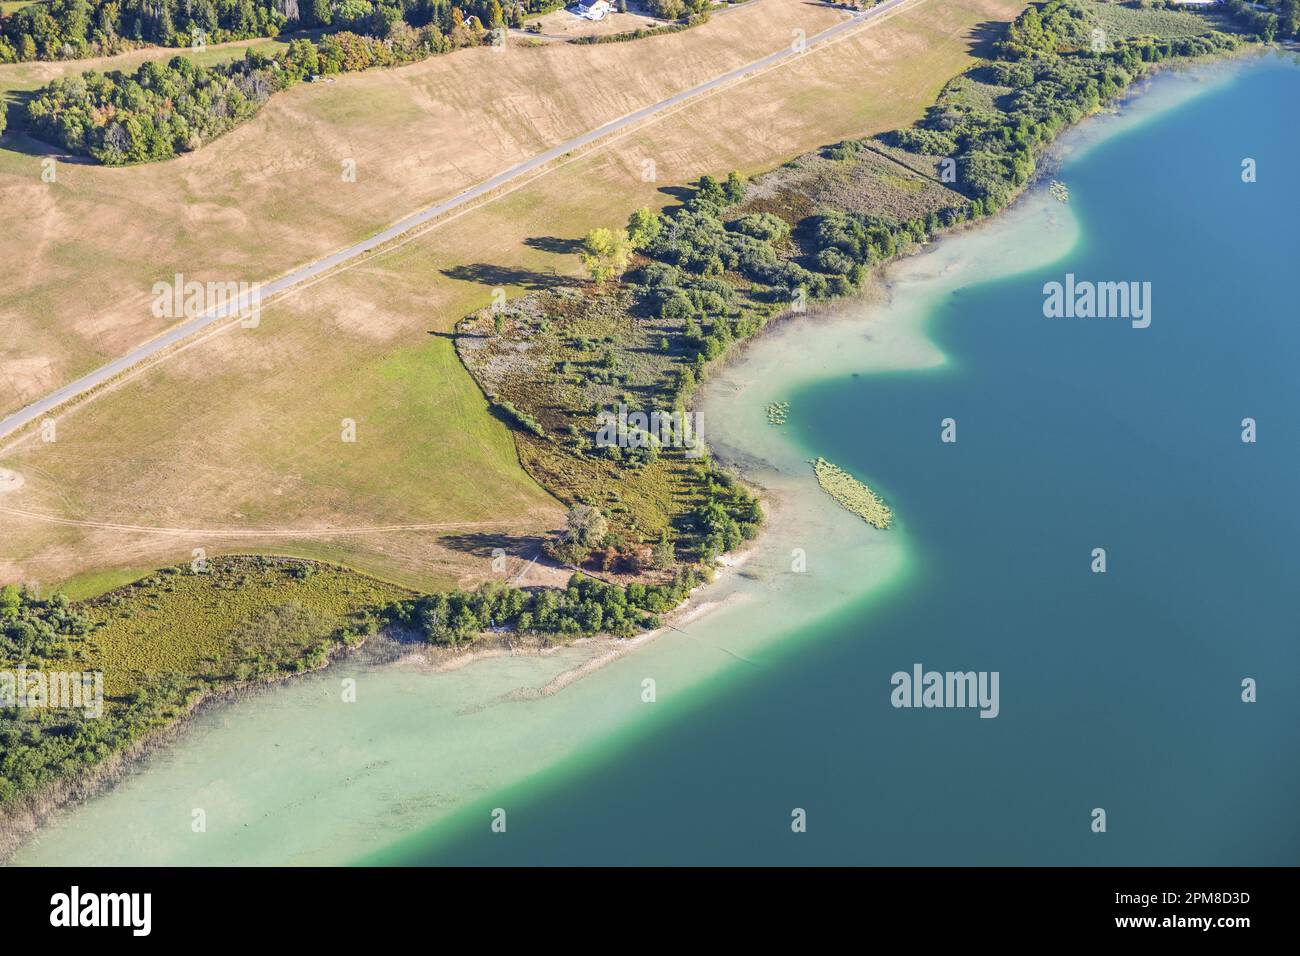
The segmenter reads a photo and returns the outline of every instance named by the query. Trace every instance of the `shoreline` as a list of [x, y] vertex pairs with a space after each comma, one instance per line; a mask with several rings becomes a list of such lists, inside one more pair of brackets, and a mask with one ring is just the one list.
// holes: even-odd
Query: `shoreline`
[[[546, 635], [520, 635], [510, 632], [495, 633], [487, 646], [482, 646], [482, 638], [473, 647], [463, 650], [441, 647], [414, 647], [387, 664], [410, 667], [433, 674], [444, 674], [458, 671], [481, 661], [509, 657], [547, 657], [567, 648], [595, 646], [604, 650], [600, 656], [561, 674], [550, 683], [556, 686], [539, 694], [546, 697], [577, 679], [647, 644], [668, 631], [681, 629], [678, 625], [691, 623], [732, 602], [728, 599], [698, 601], [698, 593], [723, 583], [729, 573], [737, 573], [755, 554], [764, 532], [760, 531], [759, 537], [750, 542], [749, 548], [726, 555], [729, 560], [718, 559], [720, 565], [713, 579], [696, 586], [682, 603], [663, 615], [660, 627], [628, 638], [619, 638], [601, 634], [579, 637], [570, 641], [550, 641]], [[566, 677], [579, 669], [583, 673], [573, 677]]]
[[[766, 521], [759, 535], [744, 551], [732, 553], [714, 579], [696, 587], [684, 602], [665, 616], [664, 626], [629, 639], [595, 637], [534, 649], [496, 646], [442, 654], [442, 660], [430, 666], [432, 673], [448, 673], [485, 659], [534, 653], [542, 656], [576, 644], [610, 644], [606, 653], [560, 674], [530, 696], [527, 692], [505, 698], [512, 700], [549, 696], [656, 639], [676, 624], [692, 623], [733, 604], [741, 595], [735, 594], [716, 600], [705, 600], [706, 588], [715, 593], [723, 583], [737, 576], [753, 556], [770, 543], [770, 523]], [[5, 862], [51, 817], [76, 807], [112, 787], [140, 767], [157, 750], [170, 744], [203, 709], [227, 700], [232, 703], [249, 692], [268, 689], [297, 675], [287, 675], [206, 694], [173, 723], [154, 732], [120, 753], [111, 755], [87, 774], [59, 784], [67, 790], [59, 803], [47, 810], [35, 809], [28, 829], [25, 811], [20, 811], [22, 835], [10, 846], [10, 830], [15, 825], [6, 809], [4, 826], [0, 827], [0, 861]], [[818, 303], [804, 315], [788, 312], [775, 317], [761, 333], [727, 354], [722, 370], [740, 366], [753, 343], [801, 326], [801, 320], [820, 321], [856, 302], [873, 308], [891, 303], [896, 289], [908, 280], [895, 274], [902, 263], [915, 262], [921, 254], [944, 246], [943, 240], [962, 235], [978, 226], [991, 227], [1001, 222], [1044, 182], [1049, 170], [1043, 168], [1000, 212], [946, 231], [932, 243], [917, 245], [874, 270], [870, 288], [859, 295]], [[722, 464], [740, 474], [747, 485], [758, 488], [769, 520], [778, 514], [779, 502], [776, 490], [755, 480], [749, 467], [729, 455], [718, 455]], [[1097, 112], [1084, 120], [1113, 115], [1146, 92], [1150, 81], [1172, 63], [1165, 64], [1128, 89], [1111, 110]], [[307, 673], [319, 673], [340, 660], [358, 655], [369, 641], [331, 656], [325, 665]], [[1066, 135], [1092, 125], [1081, 121], [1057, 138], [1049, 149], [1054, 152]], [[704, 389], [721, 382], [721, 375], [711, 377]], [[418, 652], [399, 658], [396, 663], [420, 656]], [[1204, 64], [1208, 61], [1186, 61], [1186, 65]], [[818, 370], [804, 369], [809, 378]]]
[[663, 616], [662, 626], [628, 639], [599, 635], [582, 637], [569, 641], [551, 641], [547, 636], [531, 635], [521, 640], [518, 635], [499, 633], [489, 645], [464, 649], [416, 644], [381, 631], [350, 645], [340, 642], [323, 665], [303, 672], [278, 674], [268, 678], [204, 692], [170, 723], [154, 730], [78, 774], [60, 778], [15, 805], [0, 809], [0, 867], [6, 867], [38, 831], [62, 814], [71, 812], [144, 770], [147, 762], [187, 733], [197, 718], [300, 678], [318, 676], [344, 661], [379, 668], [391, 667], [421, 670], [433, 675], [451, 673], [483, 661], [507, 657], [545, 657], [573, 647], [594, 646], [602, 649], [599, 655], [561, 673], [540, 689], [523, 689], [487, 704], [551, 696], [578, 680], [639, 649], [665, 633], [732, 602], [726, 599], [693, 604], [697, 594], [742, 567], [756, 551], [754, 547], [733, 554], [712, 580], [698, 585], [684, 602]]
[[111, 789], [144, 768], [144, 764], [157, 752], [167, 747], [188, 730], [194, 720], [207, 711], [277, 687], [298, 678], [321, 674], [342, 659], [359, 656], [372, 639], [363, 636], [357, 643], [349, 645], [340, 641], [324, 664], [298, 673], [284, 673], [199, 693], [172, 722], [149, 732], [80, 773], [60, 778], [24, 798], [17, 806], [0, 808], [0, 867], [9, 866], [13, 856], [27, 844], [35, 833], [61, 814], [71, 811]]

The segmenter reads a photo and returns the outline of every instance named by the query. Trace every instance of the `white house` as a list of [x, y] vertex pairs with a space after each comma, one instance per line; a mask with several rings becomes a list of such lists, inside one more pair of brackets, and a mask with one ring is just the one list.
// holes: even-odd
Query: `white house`
[[595, 21], [602, 20], [607, 15], [613, 11], [613, 5], [607, 0], [579, 0], [574, 10], [577, 16]]

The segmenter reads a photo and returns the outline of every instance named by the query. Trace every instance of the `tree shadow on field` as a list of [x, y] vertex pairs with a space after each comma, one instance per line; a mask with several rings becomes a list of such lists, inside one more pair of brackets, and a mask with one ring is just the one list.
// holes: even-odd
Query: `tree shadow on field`
[[574, 284], [572, 279], [553, 272], [548, 273], [521, 268], [500, 266], [489, 263], [473, 263], [442, 270], [442, 274], [452, 279], [495, 287], [515, 286], [532, 291], [557, 288]]
[[496, 550], [504, 551], [507, 556], [524, 560], [531, 560], [532, 556], [539, 551], [545, 539], [537, 535], [514, 535], [497, 532], [474, 532], [440, 536], [439, 543], [451, 550], [484, 558], [488, 560], [492, 559]]
[[11, 90], [0, 96], [0, 103], [6, 111], [6, 129], [10, 134], [25, 129], [26, 107], [35, 97], [35, 91]]
[[995, 43], [1005, 37], [1006, 23], [993, 21], [987, 21], [976, 24], [968, 35], [968, 52], [977, 59], [988, 59], [993, 57]]
[[530, 237], [524, 240], [524, 244], [528, 247], [555, 254], [575, 254], [583, 248], [583, 241], [578, 239], [567, 239], [551, 236], [544, 236], [540, 237]]
[[545, 538], [537, 535], [516, 535], [483, 532], [443, 536], [438, 541], [449, 549], [481, 558], [488, 565], [502, 553], [513, 562], [502, 569], [503, 579], [512, 582], [525, 572], [531, 565], [552, 570], [563, 570], [565, 566], [544, 554], [542, 550]]
[[686, 186], [677, 186], [673, 185], [660, 187], [657, 191], [675, 199], [682, 203], [686, 203], [697, 191], [696, 187]]
[[62, 147], [47, 143], [31, 135], [26, 122], [26, 106], [35, 96], [35, 91], [11, 91], [0, 98], [0, 109], [5, 110], [5, 130], [0, 140], [4, 149], [24, 155], [54, 158], [65, 165], [96, 165], [96, 161], [91, 157], [68, 154]]

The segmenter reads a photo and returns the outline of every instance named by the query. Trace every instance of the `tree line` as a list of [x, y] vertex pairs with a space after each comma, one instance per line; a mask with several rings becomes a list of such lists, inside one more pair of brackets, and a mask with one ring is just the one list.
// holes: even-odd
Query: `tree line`
[[521, 26], [526, 15], [559, 8], [563, 0], [456, 0], [352, 0], [49, 0], [24, 7], [0, 18], [0, 63], [36, 60], [65, 60], [108, 55], [144, 45], [191, 47], [199, 42], [215, 43], [275, 36], [285, 32], [311, 29], [342, 30], [383, 38], [400, 21], [417, 28], [435, 24], [446, 34], [453, 29], [453, 11], [458, 9], [461, 22], [472, 20], [489, 29], [504, 25]]
[[1000, 210], [1034, 174], [1037, 152], [1065, 129], [1113, 99], [1153, 65], [1172, 58], [1193, 57], [1232, 50], [1242, 44], [1240, 37], [1215, 31], [1199, 36], [1160, 39], [1149, 37], [1105, 40], [1094, 48], [1093, 24], [1086, 9], [1068, 0], [1051, 0], [1028, 8], [1008, 28], [987, 68], [990, 83], [1012, 88], [1003, 105], [982, 111], [942, 98], [916, 126], [890, 134], [891, 143], [916, 153], [950, 157], [957, 162], [959, 188], [972, 199], [976, 216]]
[[568, 636], [604, 634], [625, 638], [659, 626], [659, 615], [679, 605], [693, 588], [704, 581], [704, 573], [696, 568], [683, 568], [668, 584], [632, 584], [622, 588], [580, 573], [573, 574], [564, 590], [553, 588], [526, 590], [495, 582], [473, 591], [438, 592], [395, 603], [384, 611], [386, 622], [420, 634], [428, 643], [455, 646], [474, 641], [482, 633], [495, 630]]
[[1244, 0], [1224, 0], [1224, 6], [1235, 22], [1264, 41], [1271, 42], [1279, 38], [1300, 39], [1300, 0], [1265, 0], [1261, 2], [1248, 3]]
[[88, 621], [84, 614], [60, 593], [43, 600], [32, 590], [11, 585], [0, 588], [0, 661], [7, 663], [39, 663], [47, 658], [56, 657], [65, 652], [69, 639], [81, 636], [88, 630]]

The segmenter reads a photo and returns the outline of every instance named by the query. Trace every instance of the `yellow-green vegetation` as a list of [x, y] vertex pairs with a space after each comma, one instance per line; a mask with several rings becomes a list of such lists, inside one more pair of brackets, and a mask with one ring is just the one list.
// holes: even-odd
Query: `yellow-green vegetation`
[[7, 707], [0, 710], [0, 805], [39, 794], [41, 787], [75, 771], [90, 768], [113, 753], [175, 720], [206, 694], [323, 666], [335, 651], [357, 643], [379, 628], [383, 612], [396, 602], [411, 598], [414, 593], [343, 568], [296, 560], [261, 557], [230, 557], [192, 566], [171, 567], [87, 601], [70, 602], [58, 595], [48, 599], [11, 587], [0, 589], [0, 670], [14, 674], [22, 666], [33, 672], [103, 673], [103, 714], [77, 709]]
[[1096, 24], [1110, 35], [1121, 37], [1150, 36], [1161, 38], [1183, 38], [1203, 35], [1213, 30], [1232, 30], [1231, 20], [1220, 11], [1213, 9], [1180, 9], [1158, 8], [1153, 4], [1131, 0], [1075, 0], [1089, 13]]
[[320, 664], [341, 639], [338, 630], [413, 592], [343, 568], [292, 559], [264, 557], [213, 558], [200, 573], [186, 566], [168, 568], [82, 604], [89, 626], [84, 644], [74, 645], [74, 657], [81, 667], [104, 671], [109, 696], [125, 695], [159, 674], [186, 674], [203, 681], [243, 680]]
[[602, 284], [612, 278], [620, 277], [628, 266], [631, 252], [631, 246], [626, 232], [600, 227], [588, 233], [584, 240], [580, 258], [591, 279], [598, 284]]
[[867, 485], [861, 482], [842, 469], [819, 457], [812, 462], [819, 485], [846, 509], [856, 514], [869, 524], [881, 531], [889, 528], [893, 518], [891, 510]]
[[885, 216], [900, 220], [922, 218], [948, 210], [965, 210], [969, 200], [944, 184], [941, 164], [945, 157], [912, 154], [875, 139], [848, 140], [798, 157], [778, 169], [756, 178], [746, 199], [745, 211], [768, 212], [794, 223], [824, 208]]
[[769, 424], [780, 426], [786, 424], [790, 406], [790, 402], [780, 401], [771, 403], [767, 406], [766, 413]]

